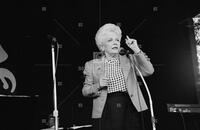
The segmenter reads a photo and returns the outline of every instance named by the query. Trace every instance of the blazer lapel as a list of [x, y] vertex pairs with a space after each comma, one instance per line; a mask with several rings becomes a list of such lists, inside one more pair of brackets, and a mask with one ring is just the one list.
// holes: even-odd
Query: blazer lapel
[[130, 69], [130, 63], [129, 59], [125, 56], [121, 56], [120, 54], [120, 65], [122, 69], [125, 79], [126, 82]]
[[99, 79], [101, 75], [102, 77], [105, 73], [104, 68], [104, 60], [106, 60], [102, 57], [101, 59], [95, 59], [93, 62], [93, 73], [96, 77], [97, 78]]

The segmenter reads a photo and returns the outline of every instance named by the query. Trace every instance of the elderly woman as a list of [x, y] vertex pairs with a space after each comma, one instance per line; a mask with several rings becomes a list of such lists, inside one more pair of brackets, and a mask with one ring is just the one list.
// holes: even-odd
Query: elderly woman
[[92, 112], [93, 124], [93, 130], [139, 130], [141, 129], [139, 112], [146, 110], [147, 108], [144, 98], [138, 84], [136, 76], [139, 74], [135, 69], [135, 66], [137, 66], [144, 77], [150, 75], [155, 71], [151, 63], [147, 57], [139, 48], [135, 39], [130, 39], [127, 35], [126, 43], [129, 48], [133, 50], [134, 54], [120, 55], [120, 44], [122, 33], [120, 28], [114, 24], [109, 23], [104, 25], [97, 31], [95, 39], [97, 45], [99, 49], [104, 55], [100, 58], [96, 59], [86, 62], [84, 71], [85, 79], [84, 85], [82, 89], [83, 96], [92, 97], [93, 101], [93, 108]]

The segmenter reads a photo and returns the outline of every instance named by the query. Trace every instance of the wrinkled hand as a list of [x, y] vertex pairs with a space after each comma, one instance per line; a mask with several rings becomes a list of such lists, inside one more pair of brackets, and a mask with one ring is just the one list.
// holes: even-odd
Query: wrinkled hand
[[140, 52], [140, 48], [138, 47], [137, 40], [136, 39], [132, 39], [127, 36], [126, 37], [125, 41], [127, 45], [127, 46], [133, 50], [135, 52], [133, 53], [137, 53]]

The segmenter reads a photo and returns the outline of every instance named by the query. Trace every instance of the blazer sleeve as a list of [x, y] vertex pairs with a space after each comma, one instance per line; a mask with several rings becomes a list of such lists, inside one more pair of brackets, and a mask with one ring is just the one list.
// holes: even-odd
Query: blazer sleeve
[[83, 85], [82, 92], [83, 96], [90, 97], [98, 97], [100, 94], [98, 90], [99, 86], [99, 82], [97, 82], [94, 80], [93, 71], [93, 67], [92, 63], [93, 65], [92, 61], [87, 62], [85, 63], [85, 67], [83, 73], [85, 77], [85, 80]]
[[[144, 76], [148, 76], [152, 74], [153, 74], [154, 70], [154, 68], [152, 64], [148, 58], [146, 58], [144, 53], [142, 52], [138, 54], [134, 54], [130, 56], [132, 61], [134, 65], [136, 65], [142, 74]], [[136, 69], [136, 74], [139, 75], [139, 74]]]

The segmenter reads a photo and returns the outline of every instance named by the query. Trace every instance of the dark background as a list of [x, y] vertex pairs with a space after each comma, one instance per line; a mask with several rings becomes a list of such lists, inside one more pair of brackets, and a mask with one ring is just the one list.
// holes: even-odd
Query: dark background
[[[14, 73], [17, 81], [17, 89], [13, 95], [27, 95], [31, 97], [27, 98], [1, 98], [1, 122], [2, 130], [18, 129], [33, 130], [47, 127], [48, 116], [53, 113], [53, 98], [52, 93], [53, 89], [52, 78], [51, 53], [51, 44], [47, 37], [48, 34], [54, 36], [60, 44], [60, 49], [58, 57], [57, 73], [57, 77], [59, 120], [60, 125], [67, 128], [73, 125], [84, 125], [91, 124], [90, 116], [91, 112], [91, 99], [86, 98], [81, 95], [81, 90], [84, 79], [82, 73], [84, 63], [93, 58], [93, 52], [98, 51], [94, 39], [95, 34], [98, 28], [102, 25], [109, 22], [120, 25], [123, 32], [123, 38], [127, 35], [138, 40], [138, 43], [142, 46], [142, 50], [150, 57], [155, 69], [155, 73], [152, 76], [145, 78], [152, 95], [155, 116], [158, 120], [157, 127], [158, 130], [179, 130], [183, 129], [183, 122], [180, 114], [168, 113], [166, 104], [170, 103], [179, 104], [197, 104], [198, 100], [196, 95], [195, 82], [195, 71], [193, 61], [191, 41], [192, 29], [189, 25], [191, 18], [200, 13], [197, 1], [191, 0], [186, 2], [179, 0], [167, 0], [163, 1], [159, 0], [107, 0], [86, 0], [82, 1], [78, 0], [50, 0], [52, 1], [44, 0], [9, 0], [0, 4], [0, 14], [1, 18], [0, 23], [0, 40], [1, 44], [8, 54], [9, 58], [5, 62], [1, 63], [0, 67], [8, 69]], [[187, 127], [188, 130], [197, 129], [196, 122], [191, 121], [190, 115], [185, 115], [185, 120], [190, 122]], [[149, 111], [144, 113], [146, 129], [150, 130], [149, 117]], [[147, 95], [142, 85], [143, 91], [148, 102]], [[126, 48], [124, 44], [124, 40], [122, 40], [122, 46]], [[46, 7], [46, 11], [42, 11], [43, 7]], [[1, 91], [4, 94], [9, 92]]]

